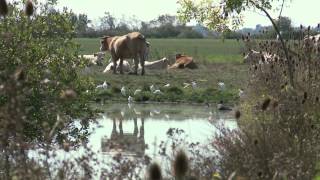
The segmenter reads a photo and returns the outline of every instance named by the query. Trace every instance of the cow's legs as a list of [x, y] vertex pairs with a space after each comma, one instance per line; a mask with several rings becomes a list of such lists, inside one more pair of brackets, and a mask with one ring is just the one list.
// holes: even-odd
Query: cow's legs
[[144, 75], [145, 73], [145, 69], [144, 68], [146, 67], [144, 67], [146, 56], [146, 54], [145, 53], [141, 53], [140, 55], [140, 59], [141, 71], [141, 75]]
[[120, 58], [119, 68], [120, 70], [120, 74], [123, 74], [123, 60], [124, 59]]
[[116, 57], [112, 57], [113, 65], [113, 74], [116, 74], [117, 68], [117, 58]]
[[139, 60], [137, 56], [135, 56], [134, 59], [134, 74], [138, 75], [137, 74], [138, 72], [138, 68]]

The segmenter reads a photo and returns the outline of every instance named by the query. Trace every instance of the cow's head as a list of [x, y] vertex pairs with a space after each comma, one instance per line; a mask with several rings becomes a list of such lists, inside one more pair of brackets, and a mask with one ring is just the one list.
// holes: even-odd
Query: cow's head
[[105, 54], [104, 52], [96, 52], [98, 53], [94, 53], [94, 57], [97, 57], [97, 60], [100, 61], [104, 60]]
[[98, 57], [97, 58], [96, 62], [97, 60], [97, 65], [103, 65], [103, 63], [102, 63], [104, 59], [105, 55], [105, 53], [103, 52], [96, 52], [98, 53], [94, 53], [94, 57]]
[[168, 59], [165, 57], [161, 59], [164, 63], [168, 63]]
[[109, 48], [109, 44], [111, 37], [109, 36], [104, 36], [103, 38], [102, 36], [100, 43], [101, 41], [100, 51], [107, 51]]
[[177, 53], [176, 55], [176, 59], [180, 58], [182, 55], [181, 53]]

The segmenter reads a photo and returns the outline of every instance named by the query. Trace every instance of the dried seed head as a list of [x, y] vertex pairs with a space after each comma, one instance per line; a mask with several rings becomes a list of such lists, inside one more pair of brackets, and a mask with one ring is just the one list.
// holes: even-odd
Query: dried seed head
[[308, 96], [307, 92], [304, 92], [304, 99], [307, 99], [308, 97]]
[[270, 104], [271, 100], [272, 99], [268, 98], [267, 99], [266, 98], [262, 104], [261, 108], [263, 111], [267, 109]]
[[188, 165], [188, 160], [187, 156], [184, 151], [180, 150], [179, 150], [175, 158], [173, 165], [174, 176], [180, 178], [184, 177], [186, 174], [187, 173], [189, 164]]
[[26, 3], [25, 8], [25, 12], [27, 16], [29, 16], [33, 15], [34, 11], [34, 7], [32, 2], [30, 1], [32, 0], [28, 0]]
[[23, 69], [24, 68], [19, 68], [15, 71], [14, 75], [14, 79], [17, 81], [21, 81], [25, 79], [25, 75]]
[[8, 13], [8, 6], [6, 2], [6, 0], [0, 0], [0, 15], [2, 16], [6, 16]]
[[311, 126], [311, 129], [314, 129], [315, 127], [313, 123]]
[[149, 175], [149, 179], [152, 180], [160, 180], [162, 179], [162, 175], [160, 166], [156, 163], [152, 163], [150, 166], [148, 171]]
[[238, 109], [235, 113], [235, 118], [238, 119], [241, 117], [241, 113]]

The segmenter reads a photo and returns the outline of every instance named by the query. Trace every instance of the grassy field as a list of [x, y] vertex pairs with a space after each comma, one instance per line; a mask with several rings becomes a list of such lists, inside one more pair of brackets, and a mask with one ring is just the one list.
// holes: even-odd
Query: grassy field
[[[111, 88], [104, 90], [97, 90], [95, 96], [97, 100], [127, 101], [128, 95], [134, 96], [135, 101], [179, 102], [198, 103], [215, 103], [221, 100], [233, 104], [237, 102], [238, 98], [238, 88], [245, 88], [247, 81], [247, 65], [242, 63], [242, 44], [234, 40], [227, 40], [222, 43], [222, 40], [204, 39], [149, 39], [152, 46], [150, 57], [151, 60], [167, 57], [174, 61], [174, 55], [178, 52], [193, 56], [199, 68], [194, 70], [187, 69], [179, 70], [161, 70], [155, 71], [147, 70], [146, 76], [123, 75], [103, 74], [102, 72], [105, 66], [93, 66], [83, 74], [93, 78], [96, 84], [100, 84], [106, 81], [111, 84]], [[82, 54], [91, 54], [99, 50], [99, 39], [87, 39], [83, 38], [77, 40], [81, 45]], [[162, 95], [156, 95], [150, 92], [149, 87], [153, 84], [165, 94]], [[190, 83], [193, 81], [197, 82], [196, 90], [190, 87], [184, 88], [184, 83]], [[219, 81], [226, 83], [226, 90], [220, 91], [217, 84]], [[127, 95], [123, 96], [120, 92], [121, 86], [125, 86], [127, 90]], [[135, 96], [133, 94], [136, 89], [141, 89], [143, 92]], [[171, 85], [168, 89], [163, 86], [168, 83]]]
[[[243, 44], [235, 40], [225, 40], [224, 42], [220, 39], [148, 39], [151, 44], [151, 50], [149, 59], [152, 60], [159, 59], [165, 57], [169, 58], [173, 58], [176, 53], [181, 53], [189, 55], [194, 57], [196, 61], [223, 62], [242, 62], [242, 52]], [[99, 51], [100, 41], [99, 39], [87, 38], [79, 38], [75, 40], [81, 45], [81, 54], [91, 54], [95, 52]]]

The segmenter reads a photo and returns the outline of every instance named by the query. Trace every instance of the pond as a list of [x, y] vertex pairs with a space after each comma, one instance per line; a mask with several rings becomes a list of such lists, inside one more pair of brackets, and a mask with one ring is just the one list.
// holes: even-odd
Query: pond
[[[124, 157], [129, 157], [133, 159], [148, 157], [162, 164], [167, 160], [160, 157], [160, 146], [166, 143], [169, 147], [168, 138], [170, 134], [180, 132], [182, 137], [182, 142], [206, 144], [209, 144], [217, 130], [215, 125], [222, 123], [232, 129], [238, 127], [232, 111], [222, 112], [212, 107], [201, 105], [161, 104], [106, 104], [98, 107], [103, 110], [96, 122], [90, 124], [88, 140], [86, 144], [86, 148], [82, 147], [74, 149], [71, 148], [68, 152], [58, 148], [50, 152], [54, 158], [50, 159], [51, 163], [59, 164], [59, 162], [69, 161], [73, 159], [81, 158], [84, 154], [88, 154], [98, 161], [99, 165], [94, 162], [88, 162], [95, 170], [97, 174], [101, 173], [101, 166], [105, 165], [104, 169], [109, 168], [106, 164], [110, 163], [113, 157], [120, 153]], [[37, 157], [40, 152], [32, 151], [29, 156]], [[75, 121], [74, 126], [79, 126], [79, 122]]]

